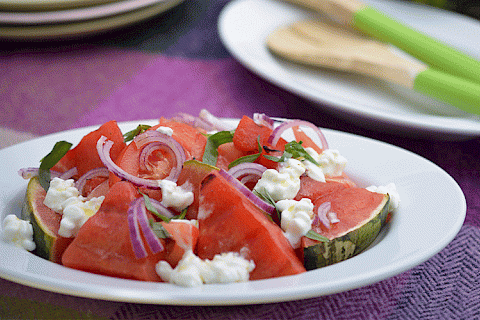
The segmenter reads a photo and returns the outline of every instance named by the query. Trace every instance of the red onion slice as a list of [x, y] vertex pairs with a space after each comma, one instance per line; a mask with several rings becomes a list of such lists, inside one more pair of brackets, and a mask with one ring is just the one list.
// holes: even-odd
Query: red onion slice
[[82, 194], [83, 189], [85, 186], [86, 182], [90, 179], [97, 177], [104, 177], [108, 178], [109, 176], [109, 170], [105, 167], [99, 167], [101, 168], [96, 168], [89, 171], [82, 176], [76, 181], [75, 186]]
[[135, 204], [137, 212], [137, 218], [146, 240], [151, 250], [154, 254], [160, 252], [164, 250], [164, 248], [159, 239], [150, 227], [146, 211], [145, 205], [143, 199], [139, 198], [140, 200]]
[[[27, 180], [32, 178], [38, 176], [39, 171], [39, 167], [29, 167], [25, 168], [18, 169], [18, 173], [22, 178]], [[67, 173], [61, 173], [57, 171], [50, 170], [52, 178], [53, 177], [60, 177], [65, 174], [66, 174], [64, 180], [68, 179], [72, 177], [76, 174], [77, 174], [77, 170], [76, 167], [75, 167], [65, 172]]]
[[291, 128], [295, 126], [302, 126], [312, 128], [319, 138], [321, 142], [321, 146], [320, 147], [324, 150], [328, 149], [328, 144], [325, 137], [322, 132], [318, 127], [311, 123], [307, 121], [301, 120], [289, 120], [291, 121], [286, 121], [281, 124], [274, 129], [268, 140], [268, 142], [271, 146], [275, 147], [279, 140], [281, 136], [286, 130]]
[[260, 125], [263, 125], [272, 129], [273, 129], [274, 125], [274, 120], [269, 117], [263, 113], [255, 113], [254, 112], [253, 117], [254, 122]]
[[133, 200], [128, 209], [127, 214], [127, 219], [129, 227], [131, 244], [132, 244], [132, 248], [137, 259], [141, 259], [147, 257], [147, 253], [140, 235], [140, 231], [137, 220], [138, 208], [137, 204], [140, 198], [136, 198], [138, 199]]
[[228, 174], [229, 174], [235, 178], [239, 178], [246, 175], [253, 175], [261, 177], [263, 173], [267, 168], [264, 166], [260, 164], [256, 163], [241, 163], [233, 167], [228, 170]]
[[133, 184], [137, 186], [144, 187], [152, 189], [161, 189], [156, 180], [152, 180], [140, 178], [129, 173], [124, 170], [114, 163], [110, 156], [110, 150], [113, 146], [113, 142], [109, 140], [103, 135], [97, 142], [97, 151], [102, 162], [106, 166], [108, 170], [116, 175], [122, 179], [127, 180]]
[[186, 155], [185, 151], [181, 145], [173, 138], [165, 134], [155, 130], [148, 130], [143, 133], [139, 135], [134, 138], [134, 142], [139, 149], [145, 145], [153, 143], [158, 147], [158, 143], [159, 144], [166, 147], [172, 151], [175, 157], [176, 165], [172, 169], [169, 175], [164, 179], [172, 181], [177, 181], [179, 175], [184, 162], [186, 161]]
[[318, 207], [317, 211], [317, 215], [319, 219], [326, 228], [330, 229], [330, 221], [327, 215], [331, 208], [331, 202], [324, 202]]
[[268, 213], [272, 218], [276, 216], [276, 208], [273, 206], [265, 202], [257, 196], [238, 180], [229, 174], [229, 173], [222, 169], [220, 169], [219, 174], [225, 178], [229, 182], [256, 205], [261, 209]]

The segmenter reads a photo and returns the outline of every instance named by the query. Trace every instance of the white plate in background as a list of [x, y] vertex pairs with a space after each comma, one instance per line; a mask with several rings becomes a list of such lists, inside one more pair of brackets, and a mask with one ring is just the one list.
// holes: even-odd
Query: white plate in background
[[[426, 136], [431, 138], [451, 140], [472, 138], [480, 136], [480, 118], [462, 111], [450, 105], [432, 99], [407, 89], [374, 79], [356, 75], [303, 66], [277, 58], [268, 51], [265, 41], [267, 36], [278, 27], [313, 16], [312, 12], [285, 2], [274, 0], [234, 0], [225, 6], [219, 18], [218, 26], [221, 39], [233, 56], [249, 69], [282, 88], [322, 105], [319, 109], [326, 110], [355, 123], [401, 134]], [[402, 22], [441, 40], [475, 57], [480, 59], [480, 22], [471, 18], [436, 8], [416, 4], [409, 1], [375, 0], [364, 1]]]

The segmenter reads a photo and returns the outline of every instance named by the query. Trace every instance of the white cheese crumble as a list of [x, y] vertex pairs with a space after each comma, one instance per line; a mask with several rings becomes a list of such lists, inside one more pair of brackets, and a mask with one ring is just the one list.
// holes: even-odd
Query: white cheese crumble
[[280, 164], [278, 171], [273, 169], [268, 169], [264, 172], [254, 188], [254, 190], [261, 194], [267, 192], [275, 202], [284, 199], [293, 199], [300, 189], [300, 177], [305, 171], [305, 167], [299, 160], [293, 159], [288, 159], [287, 161]]
[[178, 211], [181, 211], [193, 203], [194, 197], [193, 192], [184, 190], [181, 186], [177, 186], [175, 182], [167, 180], [159, 180], [158, 183], [162, 191], [162, 199], [161, 203], [166, 207], [171, 207]]
[[314, 214], [313, 212], [314, 206], [310, 199], [304, 198], [299, 201], [293, 200], [282, 200], [277, 202], [276, 205], [277, 209], [281, 212], [281, 227], [284, 232], [285, 237], [287, 238], [294, 249], [299, 248], [301, 238], [306, 235], [311, 228]]
[[173, 129], [169, 127], [160, 126], [155, 130], [171, 137], [173, 134]]
[[320, 155], [312, 148], [308, 147], [304, 150], [320, 165], [318, 166], [308, 160], [304, 160], [303, 162], [306, 168], [306, 172], [309, 177], [313, 179], [318, 181], [325, 182], [325, 176], [340, 176], [345, 168], [347, 163], [347, 159], [341, 155], [338, 150], [334, 150], [330, 149], [324, 150]]
[[74, 185], [74, 180], [72, 179], [64, 180], [56, 177], [51, 180], [50, 185], [45, 198], [44, 203], [49, 208], [62, 215], [59, 231], [58, 232], [61, 237], [75, 237], [79, 230], [88, 219], [98, 211], [105, 197], [103, 196], [87, 200], [85, 197], [81, 196], [79, 191]]
[[165, 261], [159, 261], [156, 266], [156, 272], [163, 280], [174, 284], [189, 287], [199, 286], [203, 284], [243, 282], [248, 281], [250, 272], [255, 268], [254, 262], [247, 260], [235, 252], [224, 253], [217, 255], [211, 260], [202, 260], [190, 250], [185, 252], [182, 258], [174, 269]]
[[102, 197], [93, 198], [87, 201], [84, 197], [72, 197], [63, 202], [62, 206], [63, 208], [63, 214], [58, 232], [62, 237], [75, 237], [80, 229], [86, 221], [98, 211], [105, 197], [101, 196]]
[[384, 194], [388, 194], [390, 197], [389, 212], [393, 211], [394, 210], [399, 207], [400, 201], [400, 196], [398, 192], [394, 183], [390, 183], [384, 186], [370, 186], [365, 189], [370, 190], [368, 191]]
[[8, 214], [5, 218], [3, 222], [3, 236], [5, 241], [13, 244], [24, 249], [29, 251], [33, 251], [36, 246], [33, 240], [33, 227], [29, 221], [21, 220], [17, 216], [13, 214]]

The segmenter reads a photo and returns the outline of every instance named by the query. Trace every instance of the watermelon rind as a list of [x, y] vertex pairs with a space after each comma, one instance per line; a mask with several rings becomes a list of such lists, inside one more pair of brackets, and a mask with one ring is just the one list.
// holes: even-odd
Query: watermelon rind
[[376, 239], [386, 222], [387, 216], [389, 212], [389, 206], [390, 198], [388, 194], [385, 194], [382, 202], [372, 211], [371, 218], [361, 225], [358, 226], [343, 235], [330, 240], [329, 242], [320, 242], [314, 245], [303, 248], [304, 258], [304, 265], [307, 270], [311, 270], [331, 265], [343, 261], [356, 255], [364, 251]]
[[56, 262], [59, 262], [61, 253], [71, 240], [71, 239], [61, 237], [57, 235], [55, 231], [50, 229], [46, 223], [42, 219], [41, 214], [42, 210], [51, 210], [45, 207], [40, 210], [38, 206], [43, 204], [43, 199], [45, 198], [46, 192], [39, 182], [38, 177], [30, 178], [27, 188], [21, 214], [21, 218], [30, 222], [33, 228], [33, 240], [37, 246], [33, 253], [45, 259]]

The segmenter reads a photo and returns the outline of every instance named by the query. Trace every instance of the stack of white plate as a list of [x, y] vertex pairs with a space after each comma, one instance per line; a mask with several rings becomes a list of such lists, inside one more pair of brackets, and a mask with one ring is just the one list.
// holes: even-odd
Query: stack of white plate
[[29, 40], [37, 40], [72, 37], [102, 32], [128, 25], [147, 19], [163, 12], [175, 6], [185, 0], [0, 0], [0, 38], [6, 39]]

